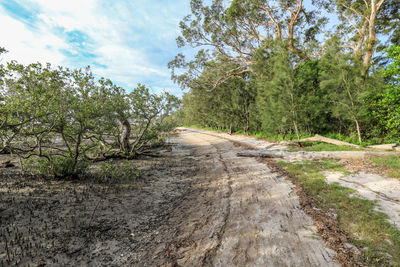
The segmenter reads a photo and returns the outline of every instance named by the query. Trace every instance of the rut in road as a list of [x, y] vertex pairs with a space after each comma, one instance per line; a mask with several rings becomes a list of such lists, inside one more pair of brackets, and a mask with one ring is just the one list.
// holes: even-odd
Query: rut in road
[[160, 252], [153, 258], [155, 263], [161, 263], [168, 259], [170, 265], [187, 266], [338, 266], [339, 264], [334, 260], [335, 252], [327, 248], [317, 233], [312, 221], [301, 209], [298, 198], [294, 191], [294, 185], [276, 173], [272, 172], [269, 167], [252, 158], [240, 158], [235, 155], [240, 150], [228, 140], [205, 134], [197, 130], [186, 130], [180, 133], [179, 138], [185, 144], [193, 147], [193, 156], [196, 160], [200, 168], [192, 193], [183, 200], [178, 213], [171, 216], [167, 224], [173, 227], [175, 237], [169, 241], [163, 253], [167, 259], [161, 259]]

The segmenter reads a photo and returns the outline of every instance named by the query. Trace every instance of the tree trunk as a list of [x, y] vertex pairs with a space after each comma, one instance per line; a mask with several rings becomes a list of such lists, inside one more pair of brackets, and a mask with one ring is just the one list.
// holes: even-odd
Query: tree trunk
[[364, 22], [359, 34], [360, 34], [359, 39], [356, 46], [354, 50], [354, 55], [357, 59], [362, 60], [362, 50], [365, 38], [366, 31], [368, 24], [368, 20], [364, 18]]
[[366, 51], [363, 64], [365, 69], [363, 74], [364, 76], [367, 72], [370, 66], [372, 58], [375, 48], [377, 42], [375, 29], [376, 19], [377, 13], [384, 1], [385, 0], [380, 0], [377, 4], [376, 0], [371, 0], [371, 8], [370, 6], [371, 11], [369, 21], [369, 35], [367, 41], [366, 47]]
[[358, 120], [356, 118], [353, 120], [355, 120], [358, 137], [360, 145], [362, 141], [360, 128]]
[[296, 121], [292, 122], [294, 123], [294, 126], [297, 137], [297, 140], [301, 140], [300, 139], [299, 133]]
[[375, 26], [374, 28], [375, 20], [375, 16], [374, 18], [371, 14], [369, 30], [370, 31], [369, 36], [367, 42], [366, 49], [366, 53], [364, 59], [363, 66], [364, 64], [365, 72], [362, 74], [366, 74], [371, 63], [372, 56], [375, 49], [376, 41]]
[[131, 130], [131, 126], [128, 120], [124, 120], [122, 123], [122, 129], [120, 137], [120, 151], [124, 153], [129, 153], [130, 149], [129, 138], [130, 140]]

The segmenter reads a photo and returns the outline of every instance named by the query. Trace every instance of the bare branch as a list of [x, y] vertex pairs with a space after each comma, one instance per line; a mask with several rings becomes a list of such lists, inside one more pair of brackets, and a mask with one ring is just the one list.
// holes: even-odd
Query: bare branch
[[344, 14], [341, 15], [345, 18], [346, 18], [347, 21], [352, 25], [355, 30], [357, 30], [357, 31], [361, 36], [361, 32], [360, 30], [349, 17]]
[[269, 9], [265, 6], [261, 6], [260, 8], [267, 13], [268, 16], [275, 25], [277, 28], [277, 34], [279, 39], [282, 39], [282, 33], [281, 28], [279, 24], [272, 15]]
[[350, 6], [350, 7], [342, 3], [342, 6], [348, 9], [349, 10], [353, 11], [357, 16], [362, 17], [368, 20], [369, 20], [368, 17], [365, 16]]
[[229, 74], [219, 79], [213, 86], [213, 88], [214, 88], [223, 83], [229, 79], [236, 76], [240, 76], [242, 74], [246, 73], [251, 72], [251, 69], [245, 69], [243, 70], [238, 72], [232, 73]]

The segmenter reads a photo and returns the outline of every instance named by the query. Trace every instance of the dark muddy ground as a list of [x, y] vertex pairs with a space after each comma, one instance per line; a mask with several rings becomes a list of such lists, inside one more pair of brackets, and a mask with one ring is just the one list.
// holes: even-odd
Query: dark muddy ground
[[[190, 154], [192, 149], [176, 142], [171, 149], [158, 151], [159, 157], [144, 158], [129, 162], [140, 171], [140, 176], [127, 180], [109, 183], [94, 178], [83, 181], [51, 181], [32, 176], [20, 174], [18, 167], [8, 168], [0, 168], [0, 266], [136, 266], [149, 261], [153, 250], [166, 242], [173, 233], [169, 233], [170, 228], [166, 222], [184, 196], [190, 192], [192, 180], [196, 173], [196, 165]], [[1, 155], [0, 162], [8, 157]]]

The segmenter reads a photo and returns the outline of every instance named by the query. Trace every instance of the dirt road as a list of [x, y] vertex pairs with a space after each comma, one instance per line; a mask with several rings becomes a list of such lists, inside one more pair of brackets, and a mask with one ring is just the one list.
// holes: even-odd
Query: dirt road
[[251, 158], [238, 158], [235, 153], [244, 148], [238, 147], [228, 140], [201, 130], [182, 129], [178, 141], [192, 147], [192, 156], [198, 164], [200, 170], [195, 179], [192, 193], [188, 194], [176, 210], [181, 211], [169, 218], [168, 225], [173, 226], [174, 237], [168, 243], [166, 247], [161, 242], [158, 248], [142, 259], [149, 265], [166, 264], [185, 266], [338, 266], [334, 259], [335, 253], [326, 247], [317, 234], [311, 219], [304, 214], [299, 205], [299, 201], [292, 184], [266, 166]]
[[[20, 174], [18, 168], [0, 169], [0, 266], [226, 266], [337, 266], [334, 252], [326, 247], [318, 235], [311, 219], [301, 210], [298, 198], [291, 183], [265, 165], [252, 158], [238, 158], [235, 153], [253, 146], [264, 148], [271, 144], [242, 136], [231, 136], [190, 129], [182, 129], [170, 139], [172, 149], [160, 149], [157, 157], [140, 158], [126, 163], [141, 171], [140, 178], [123, 181], [109, 185], [96, 180], [68, 181], [52, 181]], [[2, 155], [2, 159], [7, 159], [8, 155]], [[237, 146], [237, 141], [245, 145]]]

